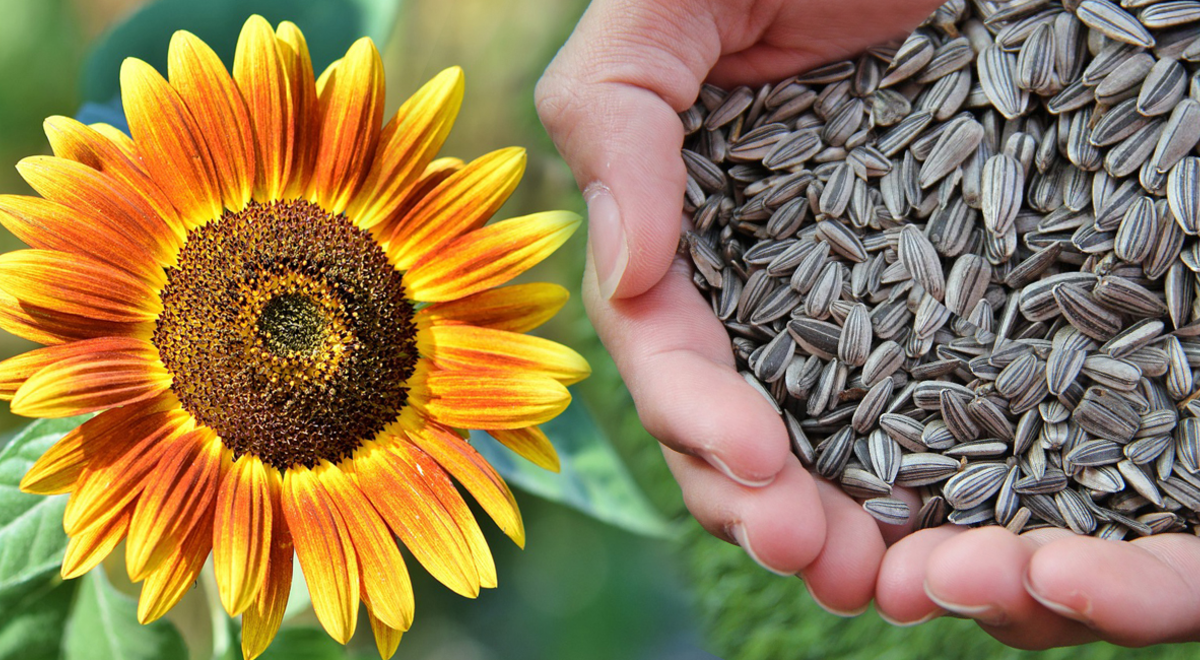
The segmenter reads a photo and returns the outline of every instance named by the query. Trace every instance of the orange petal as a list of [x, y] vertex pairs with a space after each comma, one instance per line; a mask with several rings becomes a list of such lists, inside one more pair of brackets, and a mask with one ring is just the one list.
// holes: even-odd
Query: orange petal
[[212, 520], [221, 463], [222, 445], [210, 429], [202, 426], [179, 439], [169, 454], [164, 453], [157, 466], [147, 477], [133, 513], [126, 550], [126, 565], [130, 578], [136, 581], [155, 571], [178, 552], [185, 538], [205, 519]]
[[[70, 535], [81, 533], [97, 523], [106, 513], [123, 507], [140, 494], [146, 477], [156, 468], [166, 452], [186, 429], [184, 416], [167, 410], [148, 414], [130, 415], [126, 424], [120, 424], [121, 418], [104, 415], [88, 421], [81, 429], [85, 434], [82, 440], [87, 462], [67, 505], [63, 519], [64, 530]], [[149, 410], [157, 402], [150, 402], [137, 410]], [[100, 424], [88, 429], [89, 424], [102, 420]]]
[[135, 339], [120, 337], [102, 337], [35, 349], [0, 362], [0, 399], [10, 400], [21, 385], [38, 371], [52, 364], [68, 358], [95, 353], [118, 352], [128, 352], [139, 353], [143, 348], [144, 342]]
[[[76, 343], [87, 345], [46, 366], [25, 380], [12, 398], [12, 411], [17, 414], [32, 417], [63, 417], [106, 409], [148, 399], [170, 387], [171, 377], [159, 359], [157, 349], [148, 342], [130, 337]], [[53, 347], [59, 354], [68, 353], [70, 349]]]
[[168, 59], [168, 76], [171, 84], [188, 108], [199, 130], [196, 134], [208, 147], [225, 208], [240, 211], [249, 200], [255, 180], [255, 147], [249, 115], [240, 92], [220, 59], [208, 45], [191, 33], [181, 30], [174, 33], [170, 43]]
[[72, 579], [83, 575], [103, 561], [127, 534], [131, 515], [128, 506], [100, 524], [80, 534], [70, 537], [60, 570], [63, 579]]
[[563, 306], [569, 298], [568, 290], [558, 284], [540, 282], [536, 283], [518, 284], [488, 290], [456, 300], [430, 304], [417, 313], [429, 318], [433, 324], [450, 324], [459, 323], [523, 333], [536, 328], [554, 316]]
[[136, 196], [129, 201], [148, 207], [172, 230], [177, 244], [181, 244], [185, 233], [185, 227], [178, 212], [162, 189], [138, 163], [135, 147], [129, 137], [114, 128], [115, 136], [106, 130], [113, 127], [89, 127], [69, 117], [54, 116], [47, 119], [44, 124], [45, 131], [55, 155], [78, 162], [97, 170], [123, 183], [126, 189]]
[[488, 430], [489, 434], [510, 449], [538, 466], [556, 473], [560, 471], [560, 462], [555, 449], [543, 431], [537, 425], [523, 428], [500, 430]]
[[514, 497], [503, 479], [487, 461], [468, 443], [454, 432], [433, 424], [428, 424], [418, 430], [407, 432], [407, 439], [431, 457], [461, 484], [474, 497], [502, 531], [516, 542], [518, 546], [524, 547], [525, 535], [522, 519]]
[[579, 226], [580, 218], [572, 213], [557, 211], [536, 214], [497, 222], [459, 237], [438, 251], [425, 254], [405, 275], [404, 279], [415, 299], [424, 302], [437, 302], [458, 299], [504, 283], [542, 260], [560, 246]]
[[376, 643], [378, 652], [383, 660], [389, 660], [395, 653], [402, 638], [403, 632], [389, 626], [374, 615], [372, 606], [367, 606], [369, 620]]
[[429, 328], [428, 335], [432, 348], [429, 352], [434, 362], [445, 369], [516, 371], [548, 376], [564, 384], [576, 383], [590, 374], [591, 370], [586, 360], [572, 349], [544, 338], [489, 328], [458, 324], [454, 325], [435, 325]]
[[486, 154], [468, 164], [416, 203], [399, 224], [389, 240], [389, 256], [400, 269], [408, 269], [425, 254], [436, 252], [447, 243], [466, 232], [482, 226], [508, 198], [518, 184], [525, 169], [526, 159], [525, 150], [518, 148], [506, 148]]
[[387, 239], [392, 235], [418, 202], [456, 172], [464, 168], [464, 163], [459, 158], [438, 158], [429, 164], [419, 178], [404, 191], [403, 199], [398, 202], [393, 212], [372, 228], [372, 232], [386, 249]]
[[21, 491], [44, 495], [50, 495], [73, 491], [86, 466], [94, 462], [98, 464], [110, 459], [127, 440], [126, 435], [115, 431], [128, 429], [135, 419], [145, 414], [146, 406], [142, 404], [104, 412], [85, 422], [65, 435], [43, 454], [25, 474], [20, 484]]
[[[117, 244], [107, 250], [125, 252], [124, 262], [141, 268], [135, 272], [151, 271], [155, 276], [148, 279], [160, 284], [166, 280], [160, 268], [173, 265], [182, 241], [174, 230], [137, 191], [121, 180], [71, 160], [56, 157], [37, 156], [24, 159], [17, 167], [21, 174], [38, 193], [73, 210], [77, 221], [98, 225], [93, 229], [75, 229], [76, 233], [92, 234]], [[69, 251], [79, 251], [87, 246], [80, 246]]]
[[164, 253], [162, 261], [149, 249], [154, 244], [149, 242], [135, 243], [128, 234], [132, 233], [107, 221], [108, 216], [99, 216], [46, 199], [20, 196], [0, 196], [0, 224], [32, 248], [71, 253], [92, 258], [159, 285], [165, 284], [165, 272], [162, 267], [168, 257]]
[[363, 598], [370, 602], [372, 615], [392, 628], [406, 630], [411, 626], [415, 607], [411, 582], [403, 559], [392, 535], [371, 503], [378, 497], [367, 498], [351, 478], [335, 466], [319, 473], [325, 491], [339, 511], [353, 542], [359, 561]]
[[155, 290], [143, 280], [99, 261], [78, 255], [46, 250], [21, 250], [0, 255], [0, 288], [23, 303], [104, 321], [131, 323], [155, 320], [162, 309], [161, 302]]
[[245, 455], [232, 462], [227, 456], [215, 510], [216, 522], [214, 530], [214, 570], [221, 602], [232, 617], [240, 614], [250, 606], [263, 588], [271, 548], [272, 504], [266, 468], [257, 456]]
[[130, 336], [150, 338], [154, 330], [154, 323], [149, 321], [137, 323], [123, 323], [103, 321], [64, 312], [56, 309], [34, 305], [16, 298], [0, 288], [0, 328], [17, 336], [45, 345], [110, 336]]
[[495, 429], [519, 428], [548, 421], [563, 411], [569, 403], [571, 397], [564, 386], [551, 378], [526, 372], [477, 374], [461, 372], [436, 372], [429, 373], [426, 382], [431, 398], [423, 405], [430, 418], [442, 424], [458, 428]]
[[319, 148], [308, 197], [332, 214], [342, 213], [359, 190], [373, 161], [380, 134], [384, 100], [384, 83], [382, 63], [373, 42], [368, 38], [362, 38], [354, 43], [331, 75], [323, 89], [319, 88], [320, 111]]
[[470, 509], [444, 469], [430, 456], [404, 438], [396, 441], [404, 443], [407, 454], [416, 465], [430, 491], [434, 493], [446, 513], [461, 532], [474, 560], [482, 587], [493, 588], [498, 584], [494, 560], [487, 542]]
[[391, 529], [432, 576], [460, 595], [471, 597], [477, 596], [480, 588], [479, 576], [469, 547], [457, 526], [425, 482], [408, 450], [398, 442], [385, 450], [379, 446], [362, 448], [355, 458], [356, 476], [363, 491], [370, 494], [372, 503]]
[[293, 23], [285, 21], [278, 26], [276, 35], [290, 90], [290, 100], [294, 142], [285, 198], [301, 196], [308, 188], [316, 163], [320, 125], [320, 110], [311, 60], [306, 40], [300, 31]]
[[247, 608], [242, 615], [242, 648], [244, 660], [253, 660], [264, 652], [280, 627], [286, 608], [292, 580], [294, 549], [292, 537], [281, 504], [281, 480], [277, 470], [270, 468], [266, 470], [267, 488], [272, 509], [269, 554], [263, 585], [251, 607]]
[[81, 441], [83, 435], [78, 428], [65, 435], [40, 456], [22, 478], [20, 485], [21, 491], [41, 495], [52, 495], [71, 492], [87, 464], [87, 456]]
[[180, 546], [178, 551], [145, 579], [138, 603], [138, 621], [143, 624], [156, 620], [165, 614], [192, 588], [198, 577], [212, 548], [212, 531], [213, 521], [211, 516], [204, 516]]
[[322, 486], [320, 478], [315, 470], [297, 466], [288, 469], [284, 475], [283, 492], [283, 510], [293, 534], [296, 551], [312, 597], [312, 604], [318, 619], [329, 634], [340, 643], [345, 644], [353, 634], [356, 626], [360, 589], [357, 554], [344, 522]]
[[463, 74], [459, 67], [451, 67], [437, 75], [401, 106], [396, 115], [383, 129], [375, 160], [360, 191], [349, 205], [347, 215], [360, 227], [369, 228], [390, 217], [403, 202], [408, 188], [421, 176], [441, 147], [457, 115], [463, 97]]
[[125, 111], [132, 135], [151, 175], [160, 185], [189, 227], [220, 217], [223, 211], [220, 185], [200, 128], [175, 90], [148, 63], [129, 57], [123, 62], [121, 70], [121, 91]]
[[264, 201], [281, 198], [287, 184], [293, 156], [295, 128], [293, 124], [291, 91], [279, 43], [271, 26], [262, 16], [250, 16], [244, 25], [238, 41], [233, 68], [233, 76], [246, 102], [258, 158], [255, 180], [255, 198]]

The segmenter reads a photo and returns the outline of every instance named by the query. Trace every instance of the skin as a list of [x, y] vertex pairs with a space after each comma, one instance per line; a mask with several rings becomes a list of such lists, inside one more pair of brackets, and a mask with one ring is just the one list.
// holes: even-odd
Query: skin
[[910, 530], [879, 524], [838, 488], [808, 473], [790, 452], [786, 432], [766, 401], [737, 375], [727, 334], [691, 281], [690, 266], [675, 255], [681, 226], [685, 169], [679, 153], [684, 135], [676, 113], [691, 105], [704, 81], [728, 88], [741, 84], [755, 86], [858, 53], [868, 46], [905, 35], [941, 3], [937, 0], [594, 0], [536, 88], [540, 117], [575, 175], [589, 206], [589, 259], [582, 291], [589, 316], [627, 383], [644, 426], [662, 443], [664, 456], [694, 517], [713, 535], [740, 546], [762, 566], [779, 574], [799, 575], [816, 601], [835, 614], [854, 615], [874, 600], [884, 619], [906, 626], [948, 613], [977, 620], [984, 630], [1006, 644], [1032, 650], [1102, 639], [1133, 646], [1198, 638], [1200, 629], [1200, 538], [1173, 534], [1118, 544], [1045, 529], [1018, 536], [999, 528]]

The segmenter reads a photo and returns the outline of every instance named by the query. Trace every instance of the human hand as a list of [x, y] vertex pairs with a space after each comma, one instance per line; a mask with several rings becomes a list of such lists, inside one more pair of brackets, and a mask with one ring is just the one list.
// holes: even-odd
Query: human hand
[[645, 427], [664, 444], [664, 452], [693, 515], [714, 535], [740, 545], [763, 566], [782, 574], [801, 574], [814, 597], [830, 611], [846, 614], [862, 611], [874, 595], [876, 576], [887, 545], [908, 530], [880, 526], [837, 486], [811, 476], [790, 453], [787, 436], [777, 413], [737, 374], [727, 333], [693, 285], [687, 264], [673, 260], [680, 230], [685, 173], [680, 154], [684, 132], [676, 113], [692, 104], [705, 80], [721, 85], [759, 84], [858, 53], [868, 46], [905, 35], [935, 8], [939, 1], [822, 0], [752, 1], [596, 0], [538, 85], [538, 106], [542, 119], [576, 176], [589, 206], [590, 255], [583, 293], [591, 319], [628, 385]]
[[1022, 648], [1043, 648], [1100, 639], [1131, 645], [1196, 638], [1200, 539], [1170, 534], [1121, 544], [1080, 537], [1060, 530], [1037, 530], [1018, 537], [998, 528], [966, 530], [950, 526], [905, 535], [909, 529], [880, 526], [836, 486], [810, 476], [788, 452], [786, 434], [767, 404], [737, 376], [725, 332], [691, 282], [687, 263], [672, 261], [678, 236], [685, 171], [678, 152], [684, 135], [675, 113], [691, 104], [704, 80], [726, 87], [767, 82], [853, 53], [906, 31], [936, 7], [937, 2], [729, 2], [701, 1], [682, 3], [597, 0], [538, 86], [539, 111], [586, 194], [591, 218], [590, 264], [583, 291], [590, 315], [630, 387], [645, 426], [660, 440], [692, 513], [712, 534], [743, 546], [759, 563], [779, 573], [802, 573], [812, 595], [830, 611], [857, 613], [875, 596], [879, 613], [898, 623], [916, 623], [949, 611], [975, 620], [998, 640]]

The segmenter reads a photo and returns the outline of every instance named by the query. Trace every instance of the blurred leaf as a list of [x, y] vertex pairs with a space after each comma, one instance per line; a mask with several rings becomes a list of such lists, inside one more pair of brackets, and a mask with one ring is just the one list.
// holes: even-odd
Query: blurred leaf
[[66, 496], [49, 497], [24, 493], [19, 490], [19, 482], [38, 457], [67, 432], [79, 425], [84, 417], [50, 420], [39, 420], [30, 424], [0, 451], [0, 622], [4, 619], [14, 599], [22, 597], [23, 586], [59, 569], [68, 539], [62, 528], [62, 517], [66, 502]]
[[186, 659], [188, 655], [183, 639], [174, 627], [164, 619], [142, 626], [137, 619], [137, 605], [134, 599], [117, 591], [108, 580], [102, 568], [97, 568], [81, 578], [78, 598], [66, 626], [63, 659], [68, 660], [135, 660]]
[[381, 49], [390, 35], [396, 20], [400, 0], [227, 0], [157, 0], [140, 9], [98, 42], [85, 63], [82, 85], [84, 100], [103, 103], [119, 95], [119, 74], [121, 63], [126, 57], [138, 57], [165, 73], [170, 37], [174, 31], [184, 29], [196, 34], [217, 52], [228, 68], [232, 64], [237, 40], [244, 22], [251, 14], [260, 14], [274, 25], [285, 20], [295, 23], [305, 34], [317, 73], [342, 56], [356, 39], [369, 35]]
[[56, 578], [42, 588], [30, 590], [25, 593], [25, 597], [14, 610], [3, 615], [3, 623], [0, 627], [0, 660], [58, 660], [62, 651], [62, 630], [68, 615], [76, 588], [76, 582], [62, 582]]
[[556, 474], [535, 466], [504, 447], [484, 432], [472, 431], [471, 443], [512, 485], [548, 499], [566, 504], [598, 519], [633, 532], [652, 536], [667, 537], [672, 535], [672, 529], [637, 487], [609, 441], [579, 398], [575, 397], [565, 412], [541, 426], [556, 448], [561, 462], [561, 472]]
[[346, 649], [331, 638], [322, 629], [314, 627], [296, 627], [281, 629], [264, 654], [260, 656], [261, 660], [344, 660], [347, 656]]

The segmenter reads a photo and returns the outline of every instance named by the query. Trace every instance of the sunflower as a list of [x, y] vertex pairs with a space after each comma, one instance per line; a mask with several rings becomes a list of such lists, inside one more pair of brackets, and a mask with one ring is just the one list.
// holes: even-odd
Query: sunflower
[[559, 247], [580, 223], [572, 213], [547, 212], [485, 224], [512, 192], [524, 170], [524, 151], [505, 148], [471, 161], [436, 157], [461, 104], [464, 76], [458, 67], [441, 72], [412, 96], [383, 128], [384, 79], [379, 54], [370, 39], [361, 40], [316, 79], [304, 38], [295, 25], [253, 17], [243, 26], [231, 74], [209, 46], [185, 31], [173, 35], [166, 79], [144, 61], [124, 61], [120, 89], [131, 133], [54, 116], [45, 123], [54, 156], [26, 158], [18, 169], [40, 197], [0, 196], [0, 222], [32, 248], [0, 255], [0, 327], [46, 346], [0, 363], [0, 391], [19, 415], [51, 418], [99, 412], [48, 450], [23, 479], [22, 490], [42, 494], [70, 493], [63, 526], [70, 538], [61, 573], [69, 579], [92, 569], [124, 539], [127, 573], [142, 584], [137, 616], [144, 623], [162, 616], [182, 597], [212, 553], [220, 599], [230, 615], [242, 615], [244, 655], [259, 656], [278, 630], [289, 594], [294, 553], [306, 578], [316, 615], [329, 634], [343, 644], [354, 634], [361, 599], [382, 656], [389, 657], [413, 621], [414, 598], [397, 538], [426, 570], [453, 591], [471, 598], [498, 581], [489, 547], [459, 488], [469, 492], [504, 533], [523, 546], [523, 525], [513, 497], [500, 476], [465, 439], [464, 429], [481, 429], [540, 466], [557, 469], [555, 452], [538, 426], [566, 408], [569, 385], [590, 373], [586, 361], [565, 346], [523, 334], [551, 317], [567, 299], [563, 287], [545, 283], [503, 285]]

